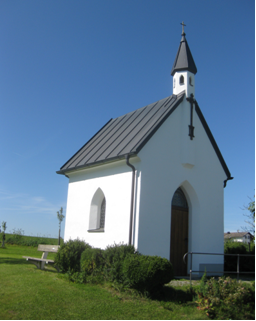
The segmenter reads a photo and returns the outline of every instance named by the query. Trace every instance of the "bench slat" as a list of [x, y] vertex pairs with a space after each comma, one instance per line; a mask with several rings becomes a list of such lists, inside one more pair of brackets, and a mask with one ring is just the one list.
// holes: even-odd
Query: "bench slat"
[[47, 259], [43, 259], [31, 257], [24, 256], [22, 257], [27, 259], [25, 260], [32, 261], [36, 261], [45, 262], [48, 263], [46, 262], [54, 263], [54, 260]]
[[55, 254], [58, 250], [60, 246], [58, 245], [51, 245], [39, 244], [38, 247], [38, 251], [51, 252], [55, 252]]

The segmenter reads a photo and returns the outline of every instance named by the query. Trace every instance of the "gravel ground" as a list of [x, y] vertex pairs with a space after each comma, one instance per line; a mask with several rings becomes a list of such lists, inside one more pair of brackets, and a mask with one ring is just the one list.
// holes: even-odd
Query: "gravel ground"
[[[185, 286], [190, 285], [190, 281], [189, 279], [187, 280], [183, 280], [185, 279], [180, 280], [174, 279], [176, 280], [172, 280], [168, 285], [173, 286]], [[250, 278], [244, 278], [242, 279], [241, 277], [240, 281], [247, 283], [249, 283], [253, 280]], [[192, 280], [192, 285], [196, 285], [200, 283], [200, 280]]]
[[[190, 285], [190, 280], [173, 280], [167, 285], [174, 286], [185, 286]], [[195, 285], [199, 283], [199, 281], [197, 280], [192, 280], [192, 285]]]

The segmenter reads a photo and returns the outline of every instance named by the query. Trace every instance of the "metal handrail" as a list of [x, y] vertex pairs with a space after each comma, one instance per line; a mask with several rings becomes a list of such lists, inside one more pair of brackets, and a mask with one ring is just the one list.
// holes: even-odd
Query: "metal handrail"
[[[213, 253], [195, 252], [188, 252], [184, 254], [183, 258], [183, 262], [186, 264], [185, 260], [188, 255], [190, 254], [190, 286], [192, 286], [192, 272], [204, 272], [206, 271], [200, 271], [192, 270], [192, 258], [193, 254], [200, 255], [213, 255], [232, 256], [236, 256], [237, 258], [237, 271], [217, 271], [219, 272], [213, 271], [207, 271], [205, 272], [212, 273], [224, 273], [222, 274], [229, 273], [236, 273], [237, 275], [237, 280], [239, 279], [240, 269], [239, 267], [240, 259], [241, 256], [254, 257], [255, 257], [255, 255], [247, 254], [233, 254], [217, 253]], [[255, 274], [255, 271], [250, 271], [252, 272], [241, 272], [244, 274], [248, 273], [249, 274]]]

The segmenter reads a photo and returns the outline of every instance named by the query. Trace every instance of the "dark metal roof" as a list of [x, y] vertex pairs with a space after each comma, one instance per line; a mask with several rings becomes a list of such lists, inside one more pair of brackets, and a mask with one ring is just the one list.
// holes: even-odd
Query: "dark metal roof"
[[186, 39], [185, 37], [185, 33], [182, 33], [182, 37], [176, 57], [172, 68], [171, 73], [172, 77], [174, 75], [176, 71], [185, 70], [187, 70], [195, 74], [197, 73], [197, 69], [193, 58]]
[[107, 162], [115, 159], [124, 158], [126, 154], [136, 155], [162, 124], [182, 101], [185, 93], [183, 92], [178, 95], [172, 95], [166, 98], [129, 113], [125, 115], [111, 120], [107, 123], [73, 156], [65, 163], [57, 173], [61, 174], [88, 166]]
[[[119, 159], [124, 159], [127, 154], [131, 155], [136, 155], [143, 147], [163, 123], [179, 105], [184, 98], [185, 92], [183, 92], [178, 95], [173, 95], [149, 105], [109, 121], [74, 155], [56, 172], [59, 174], [64, 174], [70, 171], [81, 169], [85, 167], [100, 164]], [[202, 124], [219, 160], [227, 176], [227, 179], [232, 179], [231, 175], [222, 155], [206, 122], [197, 102], [195, 100], [195, 110]]]

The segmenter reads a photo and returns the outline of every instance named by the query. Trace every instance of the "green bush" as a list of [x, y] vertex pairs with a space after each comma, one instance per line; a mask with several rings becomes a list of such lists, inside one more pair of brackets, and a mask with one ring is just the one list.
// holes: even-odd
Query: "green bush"
[[246, 254], [247, 252], [246, 247], [243, 243], [237, 242], [225, 242], [224, 247], [224, 253], [227, 254]]
[[24, 231], [21, 229], [13, 229], [13, 233], [8, 235], [6, 233], [6, 243], [11, 244], [24, 245], [22, 244], [23, 242], [23, 237]]
[[155, 256], [149, 256], [137, 254], [135, 255], [128, 255], [125, 259], [123, 263], [123, 273], [125, 282], [127, 286], [134, 288], [142, 292], [148, 291], [149, 293], [165, 284], [170, 282], [173, 278], [173, 268], [171, 263], [167, 259]]
[[208, 281], [204, 275], [201, 281], [200, 285], [197, 291], [197, 299], [198, 309], [206, 312], [207, 316], [213, 319], [254, 319], [255, 309], [255, 289], [251, 285], [247, 285], [230, 278], [220, 277], [217, 279], [212, 278]]
[[171, 263], [166, 259], [141, 255], [136, 252], [133, 246], [121, 244], [109, 246], [104, 250], [98, 248], [94, 248], [82, 241], [76, 240], [64, 243], [60, 248], [56, 255], [55, 260], [56, 264], [62, 272], [66, 272], [70, 281], [77, 282], [101, 283], [104, 281], [116, 282], [125, 286], [132, 287], [142, 292], [149, 292], [166, 283], [170, 282], [173, 277], [173, 271]]
[[83, 272], [87, 275], [90, 275], [97, 272], [98, 271], [102, 271], [104, 267], [105, 263], [105, 261], [103, 255], [103, 250], [102, 250], [98, 248], [88, 248], [83, 251], [83, 252], [81, 256], [80, 264], [81, 268], [81, 272]]
[[110, 281], [115, 281], [121, 283], [123, 282], [123, 262], [127, 255], [132, 255], [136, 252], [134, 246], [130, 245], [120, 244], [115, 244], [111, 246], [109, 246], [103, 251], [103, 255], [105, 263], [104, 267], [104, 271], [106, 278]]
[[61, 272], [67, 272], [69, 271], [71, 273], [80, 272], [80, 262], [81, 256], [84, 250], [88, 248], [91, 248], [91, 246], [83, 241], [77, 239], [75, 240], [70, 240], [62, 245], [61, 246], [55, 256], [55, 263], [59, 268]]
[[51, 244], [51, 242], [49, 243], [46, 238], [41, 238], [29, 239], [23, 236], [21, 237], [16, 237], [15, 235], [13, 236], [9, 236], [7, 239], [6, 243], [9, 244], [14, 245], [31, 246], [36, 247], [40, 244]]
[[72, 272], [68, 272], [65, 274], [69, 281], [76, 283], [82, 284], [86, 283], [87, 279], [86, 278], [86, 273], [82, 272], [78, 272], [70, 273]]
[[[252, 250], [250, 253], [247, 250], [247, 245], [237, 242], [225, 242], [224, 247], [224, 253], [227, 254], [238, 254], [242, 255], [239, 259], [239, 268], [240, 272], [254, 272], [255, 270], [255, 257], [243, 256], [245, 254], [253, 254]], [[224, 263], [224, 270], [228, 272], [229, 271], [237, 271], [237, 256], [225, 256]], [[253, 250], [255, 249], [252, 245]]]

